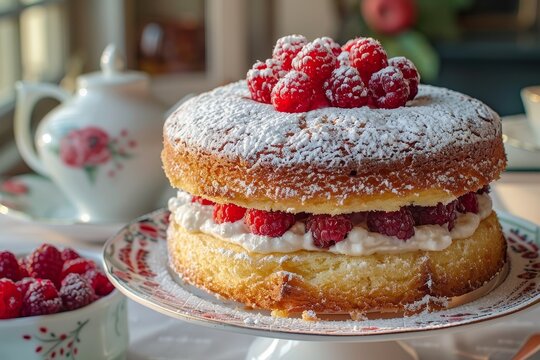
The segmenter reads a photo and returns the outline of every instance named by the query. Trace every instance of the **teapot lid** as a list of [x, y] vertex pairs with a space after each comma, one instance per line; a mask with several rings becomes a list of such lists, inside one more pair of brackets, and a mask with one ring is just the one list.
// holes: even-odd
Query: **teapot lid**
[[127, 85], [145, 83], [149, 83], [149, 78], [146, 73], [134, 71], [126, 71], [124, 58], [114, 44], [109, 44], [102, 53], [100, 63], [101, 71], [93, 72], [88, 74], [82, 75], [77, 78], [77, 82], [78, 88], [83, 88], [99, 86], [102, 87], [110, 86]]

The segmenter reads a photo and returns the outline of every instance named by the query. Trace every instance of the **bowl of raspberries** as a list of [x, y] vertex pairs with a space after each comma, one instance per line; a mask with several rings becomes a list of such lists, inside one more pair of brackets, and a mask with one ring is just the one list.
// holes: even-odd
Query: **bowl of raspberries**
[[125, 359], [128, 342], [127, 309], [125, 297], [115, 289], [94, 259], [82, 256], [76, 251], [70, 248], [59, 249], [49, 244], [43, 244], [28, 254], [15, 254], [9, 251], [0, 251], [0, 359]]

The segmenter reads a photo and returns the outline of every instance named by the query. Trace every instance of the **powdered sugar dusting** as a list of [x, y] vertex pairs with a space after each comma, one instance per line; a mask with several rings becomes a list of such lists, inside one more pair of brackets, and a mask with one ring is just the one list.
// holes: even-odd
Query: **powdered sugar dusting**
[[452, 148], [501, 137], [500, 118], [488, 107], [479, 101], [450, 90], [425, 85], [421, 85], [417, 97], [406, 106], [398, 109], [371, 109], [367, 107], [349, 109], [335, 108], [325, 108], [302, 113], [279, 113], [270, 105], [251, 100], [245, 81], [239, 81], [200, 95], [185, 102], [167, 120], [165, 126], [166, 135], [172, 142], [230, 159], [241, 159], [253, 166], [268, 164], [278, 168], [304, 164], [324, 166], [325, 168], [359, 164], [367, 159], [381, 163], [390, 163], [411, 157], [428, 156]]

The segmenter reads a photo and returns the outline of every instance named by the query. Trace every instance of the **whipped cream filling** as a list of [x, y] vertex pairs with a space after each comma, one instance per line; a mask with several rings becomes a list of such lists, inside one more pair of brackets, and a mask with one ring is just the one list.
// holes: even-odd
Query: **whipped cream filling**
[[293, 226], [280, 237], [271, 237], [252, 234], [242, 220], [231, 223], [218, 224], [214, 222], [212, 215], [214, 207], [191, 202], [191, 196], [185, 192], [179, 191], [177, 197], [171, 198], [168, 205], [175, 222], [190, 232], [200, 232], [216, 236], [224, 240], [241, 246], [248, 251], [258, 253], [288, 253], [300, 250], [317, 251], [326, 251], [338, 254], [357, 256], [364, 256], [376, 253], [400, 253], [419, 250], [440, 251], [450, 246], [453, 240], [469, 237], [475, 232], [479, 225], [480, 221], [488, 217], [492, 211], [492, 201], [487, 193], [477, 195], [479, 206], [479, 213], [458, 213], [454, 228], [449, 232], [446, 225], [427, 225], [415, 226], [415, 235], [405, 241], [389, 236], [369, 231], [365, 222], [356, 224], [344, 240], [326, 249], [322, 249], [314, 246], [311, 232], [306, 233], [304, 223], [300, 221], [296, 222]]

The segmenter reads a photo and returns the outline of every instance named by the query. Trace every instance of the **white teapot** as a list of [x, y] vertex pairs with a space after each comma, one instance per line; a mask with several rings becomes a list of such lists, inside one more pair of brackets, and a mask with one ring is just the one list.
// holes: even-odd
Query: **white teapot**
[[[101, 58], [101, 71], [80, 76], [77, 80], [77, 93], [72, 96], [55, 85], [17, 82], [17, 100], [15, 118], [15, 136], [17, 145], [24, 160], [37, 172], [52, 179], [73, 203], [79, 211], [78, 218], [86, 222], [108, 222], [125, 221], [151, 210], [164, 189], [165, 181], [161, 167], [160, 154], [165, 107], [154, 99], [149, 92], [149, 78], [145, 73], [124, 70], [124, 63], [113, 45], [108, 45]], [[54, 97], [62, 103], [45, 116], [38, 126], [35, 138], [36, 154], [30, 128], [30, 121], [32, 110], [37, 101], [44, 97]]]

